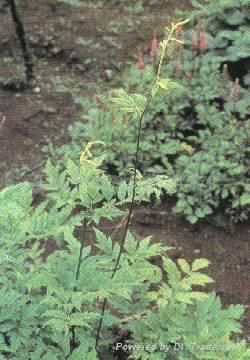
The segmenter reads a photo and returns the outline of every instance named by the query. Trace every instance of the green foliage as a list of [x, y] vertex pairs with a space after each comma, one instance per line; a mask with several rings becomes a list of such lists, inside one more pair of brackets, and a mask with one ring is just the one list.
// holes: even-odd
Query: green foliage
[[[122, 258], [116, 275], [112, 278], [111, 273], [121, 246], [99, 229], [95, 229], [96, 240], [94, 244], [81, 246], [81, 237], [85, 235], [76, 230], [87, 220], [89, 227], [98, 223], [100, 218], [114, 218], [123, 214], [117, 206], [130, 201], [130, 184], [125, 182], [119, 185], [117, 199], [115, 189], [107, 175], [100, 169], [101, 159], [92, 157], [91, 148], [96, 142], [88, 145], [82, 153], [80, 167], [70, 161], [62, 172], [49, 161], [46, 166], [47, 182], [43, 186], [46, 196], [44, 201], [35, 207], [32, 204], [32, 189], [28, 182], [8, 187], [0, 193], [1, 205], [0, 279], [1, 287], [0, 312], [0, 349], [1, 359], [19, 359], [23, 360], [54, 359], [98, 359], [104, 351], [111, 357], [110, 348], [114, 340], [113, 326], [132, 332], [132, 343], [143, 342], [170, 344], [176, 342], [204, 344], [210, 343], [237, 346], [237, 352], [241, 351], [241, 358], [246, 359], [249, 352], [242, 341], [233, 342], [232, 334], [241, 332], [239, 320], [243, 312], [243, 306], [232, 306], [228, 309], [222, 309], [219, 300], [200, 289], [213, 281], [203, 271], [210, 263], [204, 259], [197, 259], [190, 265], [182, 258], [175, 263], [166, 254], [168, 248], [159, 243], [153, 244], [149, 237], [138, 242], [132, 234], [128, 233]], [[137, 201], [148, 200], [153, 192], [159, 197], [161, 188], [168, 189], [164, 179], [159, 178], [157, 184], [145, 181], [138, 175]], [[97, 353], [95, 347], [95, 339], [98, 322], [101, 313], [100, 304], [106, 298], [109, 305], [104, 317], [101, 342]], [[43, 255], [44, 249], [42, 245], [46, 237], [57, 242], [57, 247], [44, 262]], [[130, 359], [148, 359], [148, 353], [133, 352]], [[151, 259], [157, 256], [162, 258], [162, 266], [153, 264]], [[152, 356], [159, 359], [165, 359], [164, 353], [156, 351]], [[225, 360], [228, 354], [227, 350], [220, 350], [220, 358]], [[202, 352], [195, 352], [196, 359], [203, 359]], [[179, 352], [177, 358], [182, 360], [186, 353]], [[72, 329], [74, 329], [74, 340], [76, 345], [72, 348]], [[78, 278], [76, 274], [79, 259], [81, 264]], [[66, 199], [62, 196], [66, 190], [70, 196]], [[193, 352], [189, 349], [188, 356], [190, 357]], [[76, 233], [80, 234], [78, 240]]]
[[[154, 174], [167, 175], [177, 179], [179, 185], [177, 193], [177, 211], [183, 213], [192, 224], [221, 210], [235, 222], [245, 220], [249, 217], [249, 124], [250, 100], [247, 89], [239, 88], [239, 99], [235, 102], [231, 96], [234, 83], [229, 79], [225, 80], [224, 75], [220, 73], [220, 64], [217, 57], [213, 58], [210, 54], [194, 57], [191, 51], [187, 50], [183, 58], [175, 58], [181, 63], [181, 74], [176, 74], [176, 62], [171, 61], [163, 67], [163, 71], [175, 79], [175, 86], [168, 91], [159, 92], [152, 100], [144, 116], [139, 158], [139, 168], [144, 176]], [[144, 96], [150, 93], [155, 76], [154, 68], [149, 64], [143, 72], [133, 67], [124, 75], [125, 90], [112, 91], [109, 96], [101, 98], [96, 105], [92, 103], [87, 114], [83, 115], [83, 122], [75, 124], [70, 131], [73, 143], [64, 146], [56, 153], [62, 163], [65, 157], [75, 160], [80, 153], [81, 144], [97, 137], [105, 142], [107, 154], [103, 164], [113, 175], [128, 176], [129, 170], [133, 165], [136, 138], [137, 124], [134, 114], [140, 115], [146, 101]], [[129, 96], [131, 92], [143, 94]]]
[[[210, 40], [210, 47], [215, 54], [219, 54], [221, 57], [221, 61], [236, 63], [241, 68], [240, 71], [244, 70], [245, 74], [249, 72], [249, 65], [250, 53], [249, 49], [250, 41], [250, 16], [249, 7], [250, 3], [249, 0], [232, 0], [228, 1], [222, 0], [217, 1], [217, 0], [210, 1], [209, 4], [203, 4], [199, 1], [195, 0], [191, 2], [197, 8], [197, 12], [194, 15], [194, 19], [196, 23], [201, 21], [207, 23], [208, 30], [212, 37]], [[202, 21], [201, 19], [201, 13], [202, 15]]]
[[59, 2], [63, 2], [67, 4], [67, 5], [74, 6], [80, 6], [81, 4], [80, 0], [58, 0]]
[[[104, 103], [90, 110], [85, 118], [90, 123], [76, 127], [75, 148], [65, 147], [57, 153], [60, 159], [55, 165], [49, 159], [44, 170], [47, 179], [41, 186], [44, 198], [40, 204], [33, 205], [32, 188], [28, 182], [6, 188], [0, 194], [0, 280], [1, 288], [0, 311], [0, 359], [51, 359], [94, 360], [102, 357], [104, 352], [111, 358], [111, 348], [114, 343], [114, 328], [128, 332], [131, 345], [151, 343], [155, 346], [150, 353], [144, 347], [129, 354], [131, 359], [166, 359], [166, 351], [174, 359], [249, 359], [249, 349], [240, 336], [242, 329], [239, 323], [245, 309], [239, 305], [223, 309], [219, 299], [212, 293], [207, 293], [206, 286], [214, 282], [204, 271], [210, 263], [205, 259], [197, 259], [191, 264], [182, 258], [175, 262], [167, 256], [167, 247], [160, 243], [155, 244], [148, 238], [138, 241], [131, 232], [126, 233], [124, 247], [97, 228], [103, 219], [113, 220], [127, 214], [124, 207], [132, 202], [150, 202], [153, 198], [160, 201], [162, 195], [175, 193], [178, 179], [177, 209], [184, 213], [192, 223], [208, 215], [221, 206], [221, 200], [225, 201], [226, 212], [235, 209], [240, 219], [246, 219], [249, 206], [248, 160], [249, 150], [249, 122], [245, 121], [249, 103], [242, 88], [240, 92], [242, 102], [229, 95], [227, 87], [222, 86], [218, 63], [207, 56], [196, 58], [190, 66], [190, 51], [182, 62], [184, 76], [181, 82], [173, 62], [162, 67], [166, 47], [173, 39], [175, 30], [186, 21], [172, 26], [167, 39], [163, 41], [159, 67], [156, 76], [153, 65], [144, 73], [138, 71], [128, 75], [125, 89], [114, 90], [108, 97], [109, 107]], [[100, 167], [105, 162], [127, 177], [114, 185], [110, 178]], [[138, 140], [138, 128], [144, 132], [138, 168], [134, 165], [131, 181], [130, 164], [134, 161], [135, 145]], [[95, 242], [90, 245], [86, 243], [88, 231], [95, 230]], [[96, 350], [96, 336], [100, 318], [102, 322], [101, 339]], [[47, 239], [54, 243], [55, 249], [50, 255], [45, 252]], [[164, 71], [176, 77], [175, 82], [161, 76]], [[103, 147], [107, 143], [108, 159], [103, 156]], [[93, 157], [92, 149], [95, 145], [99, 156]], [[157, 173], [149, 178], [145, 177], [142, 173]], [[142, 128], [137, 123], [145, 116]], [[106, 301], [108, 305], [105, 312], [101, 310]], [[153, 263], [154, 258], [161, 259], [158, 264]], [[181, 346], [180, 352], [175, 349], [176, 344]], [[223, 100], [219, 112], [218, 101]], [[123, 166], [127, 171], [122, 173]]]
[[248, 174], [250, 149], [248, 143], [249, 123], [244, 124], [238, 129], [234, 122], [218, 130], [213, 135], [210, 130], [202, 131], [199, 138], [201, 149], [202, 150], [189, 156], [185, 155], [181, 156], [177, 161], [177, 168], [180, 173], [181, 181], [179, 185], [178, 198], [176, 208], [178, 212], [185, 213], [188, 219], [191, 223], [195, 223], [199, 219], [204, 218], [211, 214], [216, 210], [224, 208], [226, 213], [230, 213], [236, 221], [245, 220], [249, 217], [250, 203], [250, 198]]

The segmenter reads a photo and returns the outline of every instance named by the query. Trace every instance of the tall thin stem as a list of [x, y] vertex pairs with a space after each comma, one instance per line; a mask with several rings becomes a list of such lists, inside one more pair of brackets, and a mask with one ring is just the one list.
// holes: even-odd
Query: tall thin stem
[[83, 235], [81, 240], [81, 244], [80, 248], [78, 261], [77, 266], [75, 278], [77, 281], [79, 278], [80, 272], [82, 260], [82, 254], [84, 246], [86, 236], [87, 224], [87, 220], [88, 219], [84, 218], [83, 231]]
[[23, 24], [19, 16], [15, 0], [7, 0], [8, 6], [9, 4], [11, 14], [15, 27], [17, 36], [19, 40], [21, 47], [23, 55], [25, 69], [26, 75], [26, 79], [27, 83], [31, 83], [29, 82], [34, 78], [33, 69], [33, 64], [31, 56], [29, 52], [28, 47], [26, 40], [25, 32]]
[[[79, 278], [82, 260], [82, 254], [86, 237], [87, 225], [87, 220], [88, 219], [84, 218], [83, 231], [83, 236], [82, 234], [80, 249], [79, 254], [76, 271], [75, 278], [76, 282]], [[72, 326], [70, 330], [71, 332], [70, 351], [67, 357], [65, 358], [68, 358], [72, 353], [76, 347], [76, 330], [75, 326]], [[72, 310], [72, 312], [73, 314], [76, 310], [74, 307]], [[74, 291], [78, 290], [77, 289], [76, 285], [74, 288]]]
[[[140, 147], [140, 143], [143, 118], [148, 109], [152, 99], [152, 95], [150, 95], [145, 106], [143, 111], [139, 119], [138, 129], [137, 134], [137, 139], [135, 155], [133, 180], [132, 189], [132, 196], [126, 223], [124, 230], [123, 236], [121, 241], [119, 253], [117, 257], [116, 261], [111, 277], [113, 279], [119, 267], [120, 262], [128, 232], [130, 222], [134, 207], [135, 202], [136, 188], [136, 178], [138, 167], [138, 163]], [[107, 301], [107, 299], [105, 298], [102, 305], [101, 315], [97, 330], [96, 341], [95, 347], [98, 348], [99, 339], [104, 317]]]
[[[111, 277], [113, 279], [119, 267], [120, 262], [128, 232], [131, 218], [134, 207], [136, 191], [136, 178], [138, 167], [138, 162], [140, 147], [140, 142], [143, 118], [148, 109], [151, 102], [156, 93], [159, 86], [160, 76], [163, 62], [168, 44], [172, 41], [179, 41], [172, 37], [178, 26], [182, 26], [188, 22], [187, 20], [175, 24], [171, 24], [171, 29], [166, 28], [168, 35], [166, 40], [161, 43], [162, 51], [159, 62], [158, 67], [155, 84], [147, 101], [143, 111], [139, 119], [139, 122], [137, 136], [137, 142], [136, 146], [134, 167], [133, 184], [132, 196], [129, 209], [127, 220], [124, 231], [120, 246], [119, 252]], [[107, 302], [107, 298], [105, 298], [102, 305], [101, 315], [97, 330], [95, 347], [97, 351], [99, 342], [101, 330], [105, 313], [106, 306]], [[156, 91], [153, 90], [156, 85]]]

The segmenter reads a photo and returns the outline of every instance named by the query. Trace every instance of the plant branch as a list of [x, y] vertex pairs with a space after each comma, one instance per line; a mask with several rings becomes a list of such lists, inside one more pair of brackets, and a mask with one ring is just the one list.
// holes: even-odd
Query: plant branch
[[19, 16], [15, 0], [7, 0], [8, 5], [10, 9], [11, 14], [15, 27], [17, 36], [19, 40], [21, 47], [23, 55], [25, 69], [26, 75], [26, 79], [27, 83], [31, 83], [29, 82], [34, 78], [33, 69], [33, 64], [31, 56], [29, 52], [26, 40], [25, 32], [23, 24]]
[[[83, 231], [83, 235], [82, 235], [80, 248], [76, 271], [75, 278], [76, 282], [79, 278], [82, 261], [82, 254], [84, 246], [86, 236], [87, 224], [87, 220], [88, 219], [84, 218]], [[71, 332], [70, 351], [67, 357], [65, 358], [67, 358], [72, 354], [74, 350], [77, 346], [76, 341], [76, 327], [74, 326], [72, 326], [70, 330]], [[75, 313], [76, 309], [74, 307], [72, 310], [72, 313]], [[74, 288], [74, 291], [78, 290], [77, 289], [76, 285]]]
[[82, 254], [84, 246], [86, 236], [87, 224], [87, 220], [88, 219], [84, 218], [83, 231], [83, 235], [81, 240], [81, 244], [80, 248], [78, 261], [76, 273], [75, 278], [77, 280], [79, 279], [80, 271], [82, 260]]
[[117, 233], [120, 228], [126, 223], [127, 217], [129, 215], [126, 215], [126, 217], [125, 215], [117, 226], [115, 226], [115, 228], [111, 234], [110, 237], [113, 238]]

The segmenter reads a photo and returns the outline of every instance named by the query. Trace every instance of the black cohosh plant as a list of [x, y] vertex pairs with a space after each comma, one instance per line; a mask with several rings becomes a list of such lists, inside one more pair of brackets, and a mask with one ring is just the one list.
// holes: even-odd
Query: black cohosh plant
[[[132, 183], [123, 182], [119, 187], [117, 197], [115, 189], [110, 180], [99, 167], [101, 163], [101, 158], [92, 158], [91, 147], [96, 143], [90, 143], [82, 154], [80, 167], [72, 162], [68, 162], [66, 171], [61, 171], [49, 161], [45, 170], [48, 179], [42, 189], [47, 192], [47, 196], [43, 202], [35, 208], [32, 205], [32, 188], [30, 184], [23, 183], [4, 189], [0, 194], [1, 255], [0, 260], [1, 273], [0, 280], [1, 285], [0, 318], [1, 325], [0, 334], [1, 339], [0, 352], [4, 359], [74, 359], [81, 358], [98, 359], [95, 349], [95, 340], [100, 312], [99, 305], [104, 298], [114, 303], [113, 308], [119, 309], [122, 298], [131, 301], [132, 292], [138, 293], [141, 281], [142, 288], [148, 274], [144, 277], [143, 268], [147, 266], [143, 259], [160, 253], [164, 248], [159, 245], [150, 245], [150, 239], [145, 239], [131, 256], [139, 256], [140, 263], [136, 271], [130, 260], [124, 258], [115, 279], [111, 280], [111, 273], [121, 247], [96, 228], [97, 241], [93, 247], [85, 245], [87, 228], [98, 226], [100, 219], [106, 218], [111, 220], [125, 215], [119, 206], [131, 202], [132, 192]], [[163, 188], [170, 193], [173, 191], [173, 182], [166, 178], [157, 178], [154, 184], [141, 178], [136, 189], [135, 201], [148, 201], [153, 193], [158, 198]], [[104, 324], [106, 349], [112, 341], [111, 327], [119, 323], [119, 316], [112, 314], [110, 310], [106, 313]], [[56, 242], [58, 249], [43, 262], [43, 246], [48, 238]], [[81, 240], [80, 243], [75, 236], [76, 229], [83, 224]], [[129, 234], [130, 246], [136, 247], [135, 239]], [[151, 275], [159, 271], [151, 266]], [[96, 255], [92, 255], [94, 247]], [[128, 313], [124, 311], [124, 318]]]
[[[161, 79], [161, 73], [163, 62], [167, 48], [172, 41], [179, 41], [174, 36], [177, 29], [188, 21], [182, 21], [184, 22], [173, 25], [172, 23], [171, 28], [166, 27], [166, 39], [161, 42], [161, 53], [157, 73], [155, 82], [147, 99], [142, 95], [136, 94], [130, 95], [121, 89], [115, 93], [111, 100], [118, 108], [119, 112], [136, 114], [134, 115], [139, 118], [136, 144], [135, 157], [133, 171], [134, 172], [133, 176], [132, 195], [127, 220], [125, 225], [124, 232], [121, 242], [120, 250], [112, 273], [111, 278], [114, 278], [119, 267], [129, 228], [130, 220], [132, 215], [136, 194], [137, 176], [140, 147], [141, 133], [144, 116], [147, 112], [152, 100], [160, 89], [167, 90], [171, 87], [172, 83], [169, 79]], [[97, 349], [98, 345], [104, 316], [106, 307], [107, 300], [106, 297], [103, 303], [101, 317], [97, 331], [96, 344]]]
[[[64, 172], [49, 161], [45, 170], [49, 180], [42, 186], [47, 195], [42, 203], [34, 208], [31, 187], [27, 182], [8, 187], [0, 192], [0, 279], [1, 289], [0, 312], [0, 354], [3, 359], [34, 360], [42, 359], [71, 360], [83, 359], [96, 360], [106, 357], [114, 359], [121, 344], [114, 343], [113, 327], [130, 333], [130, 343], [122, 343], [130, 348], [129, 354], [131, 359], [164, 359], [171, 354], [177, 359], [204, 359], [204, 345], [211, 359], [248, 359], [249, 353], [246, 343], [238, 338], [241, 332], [239, 320], [245, 309], [239, 305], [223, 309], [219, 299], [213, 294], [208, 294], [200, 289], [213, 281], [203, 271], [210, 263], [205, 259], [196, 259], [191, 265], [181, 258], [175, 263], [167, 255], [168, 247], [159, 243], [152, 243], [149, 237], [138, 242], [130, 231], [127, 234], [116, 275], [111, 277], [122, 246], [97, 228], [101, 218], [115, 219], [126, 214], [119, 209], [121, 204], [131, 204], [133, 182], [121, 184], [118, 193], [108, 177], [100, 167], [102, 159], [91, 156], [92, 142], [82, 154], [80, 166], [69, 161]], [[159, 197], [162, 186], [171, 193], [173, 184], [167, 179], [162, 179], [153, 187], [142, 179], [137, 183], [135, 201], [146, 201], [155, 191]], [[57, 243], [55, 250], [44, 259], [44, 242], [49, 238]], [[174, 343], [187, 344], [195, 342], [200, 348], [187, 347], [184, 352], [174, 350]], [[95, 225], [95, 244], [88, 245], [89, 229]], [[152, 344], [150, 354], [145, 347], [133, 352], [133, 344]], [[96, 337], [101, 318], [103, 323], [97, 349]], [[161, 256], [162, 265], [155, 265], [150, 259]], [[101, 316], [101, 308], [105, 298], [107, 306], [105, 316]], [[209, 349], [210, 344], [216, 347], [216, 351]]]
[[[204, 346], [210, 359], [247, 359], [250, 351], [245, 341], [240, 339], [241, 327], [239, 321], [244, 311], [243, 306], [237, 305], [224, 309], [215, 294], [200, 290], [214, 281], [202, 271], [210, 265], [206, 259], [196, 259], [191, 264], [180, 258], [176, 263], [167, 256], [167, 247], [159, 243], [152, 243], [150, 237], [138, 241], [128, 229], [134, 204], [151, 200], [153, 196], [159, 200], [163, 192], [173, 194], [176, 190], [174, 181], [166, 176], [158, 175], [148, 179], [143, 177], [138, 169], [138, 161], [142, 126], [147, 107], [160, 90], [168, 91], [172, 82], [161, 78], [161, 67], [167, 46], [174, 38], [173, 33], [179, 23], [169, 29], [167, 38], [162, 44], [162, 51], [156, 80], [148, 99], [141, 95], [127, 93], [124, 89], [112, 93], [112, 101], [119, 112], [132, 113], [138, 126], [135, 162], [131, 178], [115, 185], [101, 167], [105, 156], [93, 156], [93, 148], [105, 145], [100, 141], [89, 142], [80, 154], [77, 162], [70, 159], [55, 165], [49, 159], [45, 169], [46, 181], [41, 185], [45, 198], [38, 204], [34, 205], [31, 185], [26, 182], [5, 188], [0, 194], [0, 281], [1, 287], [0, 310], [0, 354], [3, 359], [34, 360], [71, 360], [115, 358], [121, 345], [129, 346], [129, 359], [165, 359], [171, 357], [177, 359], [204, 359]], [[124, 231], [119, 242], [102, 232], [99, 224], [102, 219], [113, 220], [120, 217], [125, 218]], [[130, 343], [119, 344], [114, 340], [113, 327], [129, 333]], [[51, 254], [43, 253], [48, 239], [57, 245]], [[95, 242], [90, 246], [88, 237], [92, 228], [95, 233]], [[136, 344], [146, 344], [151, 342], [150, 353], [146, 347], [135, 349]], [[176, 343], [187, 345], [178, 352], [174, 347]], [[152, 259], [161, 257], [161, 265], [155, 265]], [[189, 347], [189, 343], [195, 343], [199, 347]], [[130, 208], [126, 213], [124, 206]]]
[[[141, 152], [137, 168], [144, 174], [167, 174], [178, 179], [177, 203], [176, 210], [184, 215], [192, 224], [222, 212], [231, 223], [247, 220], [249, 216], [249, 122], [250, 103], [247, 89], [241, 86], [239, 79], [232, 80], [226, 63], [222, 69], [217, 57], [211, 56], [204, 34], [190, 48], [180, 43], [188, 36], [180, 27], [176, 35], [180, 42], [171, 44], [172, 59], [170, 55], [163, 69], [175, 81], [171, 83], [171, 91], [158, 93], [151, 101], [145, 114], [142, 126], [143, 130], [140, 143]], [[64, 157], [76, 160], [81, 150], [81, 143], [96, 137], [105, 142], [107, 154], [105, 161], [106, 169], [114, 175], [127, 177], [133, 164], [137, 124], [132, 114], [117, 112], [115, 107], [110, 106], [113, 97], [112, 93], [108, 100], [103, 97], [97, 98], [96, 104], [90, 103], [88, 112], [83, 115], [83, 121], [75, 124], [70, 131], [72, 142], [57, 150], [58, 161], [64, 162]], [[144, 95], [150, 92], [156, 75], [155, 59], [159, 52], [157, 39], [154, 35], [149, 56], [140, 51], [136, 66], [132, 66], [123, 78], [124, 87], [127, 92], [137, 92]], [[206, 174], [201, 174], [200, 165], [203, 161], [206, 168]], [[225, 193], [224, 187], [232, 189]], [[79, 96], [74, 99], [80, 104]], [[203, 192], [202, 197], [195, 189]], [[190, 166], [193, 170], [187, 175]], [[206, 151], [209, 147], [209, 157]], [[217, 180], [211, 183], [212, 178]]]

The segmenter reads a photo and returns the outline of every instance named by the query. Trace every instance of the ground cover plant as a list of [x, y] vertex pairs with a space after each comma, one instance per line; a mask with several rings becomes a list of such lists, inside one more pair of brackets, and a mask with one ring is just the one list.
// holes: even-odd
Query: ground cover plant
[[[48, 197], [37, 207], [32, 206], [32, 186], [27, 182], [5, 188], [0, 194], [1, 198], [1, 298], [0, 307], [1, 337], [0, 350], [2, 359], [83, 359], [96, 359], [116, 357], [123, 346], [131, 359], [164, 359], [170, 356], [174, 359], [202, 359], [207, 357], [217, 359], [247, 359], [249, 355], [245, 342], [233, 338], [242, 331], [239, 320], [245, 309], [238, 304], [223, 310], [218, 297], [200, 289], [213, 281], [203, 271], [210, 263], [204, 259], [197, 259], [191, 264], [180, 258], [176, 264], [167, 255], [168, 248], [161, 244], [152, 244], [149, 237], [139, 242], [128, 232], [120, 264], [115, 277], [110, 277], [120, 249], [119, 244], [96, 228], [96, 243], [92, 246], [86, 245], [86, 228], [97, 226], [101, 218], [113, 219], [124, 214], [120, 209], [120, 205], [131, 201], [131, 185], [120, 184], [117, 199], [115, 189], [110, 180], [99, 167], [101, 163], [100, 158], [91, 158], [91, 143], [82, 155], [80, 167], [69, 162], [66, 170], [58, 175], [58, 168], [49, 162], [46, 168], [48, 179], [44, 186]], [[166, 191], [172, 192], [172, 184], [162, 178], [159, 184], [147, 186], [139, 181], [136, 193], [136, 201], [147, 201], [154, 192], [159, 195], [159, 188], [164, 187]], [[96, 349], [96, 333], [101, 314], [100, 304], [106, 298], [108, 306], [103, 319], [100, 341]], [[57, 249], [43, 261], [44, 243], [48, 237], [57, 242]], [[174, 349], [174, 343], [194, 343], [198, 345], [181, 351]], [[118, 328], [121, 334], [129, 334], [129, 343], [118, 341], [115, 336]], [[152, 344], [150, 349], [142, 347], [133, 352], [126, 350], [129, 344], [132, 350], [134, 344]], [[83, 224], [83, 231], [78, 240], [75, 229]], [[157, 256], [162, 258], [162, 265], [156, 265], [151, 261]], [[211, 351], [211, 344], [216, 344], [216, 352]], [[204, 358], [204, 345], [206, 353]]]

